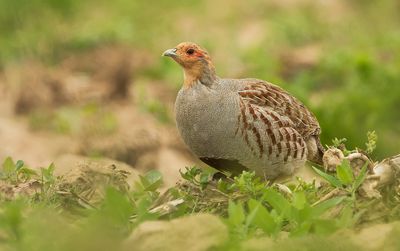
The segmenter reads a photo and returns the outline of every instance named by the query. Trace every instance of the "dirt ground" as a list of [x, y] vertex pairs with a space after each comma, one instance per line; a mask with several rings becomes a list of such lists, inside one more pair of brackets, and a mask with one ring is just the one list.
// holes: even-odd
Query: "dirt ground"
[[0, 72], [0, 141], [3, 145], [0, 149], [0, 159], [10, 156], [16, 160], [20, 159], [32, 167], [46, 166], [66, 154], [76, 154], [86, 156], [112, 158], [126, 163], [141, 172], [156, 168], [164, 175], [165, 185], [173, 185], [179, 178], [179, 169], [193, 165], [196, 161], [181, 141], [173, 122], [173, 104], [176, 92], [163, 83], [149, 83], [145, 86], [146, 98], [160, 100], [171, 120], [167, 123], [163, 123], [147, 110], [140, 97], [136, 82], [138, 73], [150, 64], [144, 53], [135, 53], [132, 48], [114, 46], [94, 49], [88, 52], [67, 55], [58, 62], [51, 65], [36, 61], [27, 61], [5, 67]]

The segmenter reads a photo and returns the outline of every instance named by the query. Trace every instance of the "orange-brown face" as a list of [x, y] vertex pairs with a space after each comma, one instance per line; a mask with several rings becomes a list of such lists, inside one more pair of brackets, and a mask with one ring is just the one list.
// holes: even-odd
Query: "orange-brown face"
[[175, 48], [167, 50], [163, 53], [163, 56], [167, 56], [173, 59], [183, 67], [184, 71], [184, 87], [190, 87], [199, 80], [203, 83], [210, 83], [216, 79], [215, 70], [208, 53], [195, 43], [187, 42], [183, 42], [176, 46]]
[[193, 67], [199, 67], [203, 65], [205, 63], [210, 60], [210, 59], [207, 52], [197, 45], [197, 44], [189, 42], [185, 42], [178, 44], [175, 48], [167, 50], [163, 53], [163, 56], [168, 56], [172, 58], [177, 62], [183, 67], [187, 69], [189, 69]]

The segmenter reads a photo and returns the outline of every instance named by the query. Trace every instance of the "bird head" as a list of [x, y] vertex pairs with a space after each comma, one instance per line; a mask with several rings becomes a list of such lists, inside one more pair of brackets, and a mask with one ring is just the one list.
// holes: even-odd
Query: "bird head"
[[203, 49], [195, 43], [188, 42], [184, 42], [179, 44], [174, 48], [166, 50], [162, 55], [165, 56], [170, 57], [182, 66], [184, 70], [184, 83], [185, 87], [190, 87], [198, 81], [205, 85], [211, 85], [215, 81], [216, 77], [215, 73], [215, 69], [212, 62], [210, 57], [207, 51]]

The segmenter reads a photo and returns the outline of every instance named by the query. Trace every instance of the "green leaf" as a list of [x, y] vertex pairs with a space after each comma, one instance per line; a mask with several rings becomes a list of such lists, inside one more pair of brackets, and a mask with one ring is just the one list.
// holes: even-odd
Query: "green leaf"
[[137, 183], [138, 188], [139, 187], [143, 187], [141, 188], [146, 189], [149, 185], [150, 187], [150, 184], [148, 180], [147, 180], [145, 176], [139, 175], [140, 183]]
[[14, 172], [15, 170], [15, 166], [14, 162], [11, 157], [7, 157], [3, 163], [2, 168], [3, 166], [3, 172], [7, 175], [8, 175]]
[[296, 222], [301, 223], [306, 222], [313, 218], [313, 208], [307, 202], [302, 209], [293, 210], [293, 213], [292, 213]]
[[218, 179], [217, 185], [217, 189], [225, 193], [227, 193], [229, 188], [229, 183], [221, 179], [219, 181]]
[[249, 199], [248, 206], [250, 211], [249, 215], [246, 220], [247, 225], [253, 225], [258, 227], [262, 229], [265, 233], [269, 234], [273, 234], [277, 232], [279, 229], [279, 225], [272, 215], [268, 212], [268, 211], [260, 202], [253, 199]]
[[357, 176], [355, 180], [352, 188], [352, 192], [354, 193], [364, 181], [366, 177], [367, 173], [367, 169], [368, 163], [365, 163], [361, 170], [359, 175]]
[[342, 183], [347, 185], [352, 183], [354, 179], [353, 172], [353, 171], [348, 160], [346, 159], [344, 159], [341, 164], [336, 169], [337, 176], [338, 178]]
[[15, 170], [17, 171], [21, 169], [24, 165], [24, 162], [22, 160], [18, 160], [15, 165]]
[[155, 191], [161, 186], [163, 181], [162, 179], [162, 175], [159, 171], [155, 170], [151, 170], [144, 175], [146, 176], [139, 176], [142, 183], [145, 191]]
[[163, 182], [162, 179], [159, 180], [153, 183], [147, 187], [146, 188], [145, 190], [148, 191], [153, 191], [153, 192], [157, 190], [161, 186]]
[[112, 224], [109, 226], [122, 225], [128, 224], [129, 218], [133, 212], [133, 205], [126, 196], [114, 188], [112, 187], [108, 187], [105, 192], [105, 196], [99, 211], [95, 213], [100, 217], [104, 219], [101, 220], [108, 224]]
[[200, 177], [199, 181], [203, 189], [204, 188], [205, 188], [209, 182], [210, 178], [210, 175], [207, 173], [202, 173], [200, 176]]
[[307, 200], [305, 192], [300, 190], [293, 193], [293, 196], [291, 204], [292, 204], [291, 216], [291, 220], [295, 221], [298, 224], [305, 222], [312, 218], [312, 210], [311, 206]]
[[196, 176], [202, 173], [202, 169], [199, 168], [195, 166], [191, 167], [185, 167], [185, 171], [179, 170], [180, 174], [182, 178], [191, 182], [197, 183], [196, 182]]
[[343, 186], [342, 182], [338, 179], [337, 178], [326, 173], [313, 166], [312, 167], [314, 170], [316, 172], [323, 178], [327, 181], [333, 186], [338, 188], [342, 188]]
[[353, 215], [353, 209], [351, 204], [347, 204], [342, 210], [339, 219], [337, 220], [338, 224], [341, 228], [347, 228], [352, 226], [357, 222], [358, 218], [356, 215]]
[[337, 205], [341, 203], [346, 197], [347, 196], [342, 196], [338, 197], [335, 197], [322, 202], [313, 207], [312, 210], [313, 217], [316, 218], [323, 214], [324, 213], [328, 210]]
[[291, 210], [291, 206], [288, 200], [283, 196], [282, 195], [271, 188], [268, 188], [264, 193], [262, 198], [266, 201], [280, 214], [290, 218]]
[[[2, 206], [2, 211], [0, 215], [0, 225], [2, 232], [7, 233], [11, 236], [7, 239], [13, 238], [11, 239], [17, 240], [21, 233], [21, 222], [22, 224], [24, 218], [23, 215], [23, 210], [26, 205], [25, 205], [23, 200], [22, 199], [19, 199], [11, 201], [8, 203], [4, 203]], [[6, 228], [3, 227], [6, 226]], [[9, 229], [8, 231], [6, 230]]]
[[293, 197], [292, 204], [295, 208], [299, 209], [303, 209], [307, 202], [306, 199], [304, 192], [305, 191], [298, 191], [293, 194]]
[[146, 194], [146, 195], [140, 197], [135, 204], [136, 204], [136, 206], [133, 211], [137, 216], [139, 221], [149, 219], [155, 216], [154, 214], [150, 213], [149, 209], [153, 203], [153, 201], [151, 197]]
[[302, 236], [310, 232], [311, 227], [312, 225], [312, 221], [307, 221], [302, 223], [298, 225], [297, 226], [297, 227], [290, 232], [290, 236], [293, 237], [297, 237]]
[[54, 173], [55, 168], [55, 164], [53, 163], [52, 163], [47, 167], [49, 168], [47, 168], [50, 175], [53, 175]]
[[240, 225], [244, 222], [245, 218], [245, 213], [243, 207], [240, 203], [236, 204], [233, 201], [229, 201], [228, 212], [229, 217], [228, 220], [232, 225], [236, 226]]
[[24, 182], [25, 182], [31, 178], [33, 176], [37, 176], [37, 172], [34, 170], [30, 169], [26, 167], [21, 168], [18, 172], [18, 180]]
[[152, 170], [148, 172], [144, 175], [145, 176], [139, 175], [140, 182], [135, 182], [135, 187], [137, 190], [144, 191], [155, 191], [161, 186], [163, 182], [161, 173], [156, 170]]
[[49, 182], [53, 182], [55, 179], [54, 174], [53, 176], [55, 167], [54, 163], [52, 163], [47, 167], [49, 168], [41, 168], [41, 171], [44, 181]]
[[25, 168], [20, 169], [19, 173], [21, 173], [27, 175], [33, 175], [37, 176], [39, 174], [34, 170], [29, 168], [23, 167]]
[[162, 179], [162, 176], [160, 172], [156, 170], [152, 170], [148, 172], [145, 175], [146, 179], [148, 180], [150, 184], [157, 182]]

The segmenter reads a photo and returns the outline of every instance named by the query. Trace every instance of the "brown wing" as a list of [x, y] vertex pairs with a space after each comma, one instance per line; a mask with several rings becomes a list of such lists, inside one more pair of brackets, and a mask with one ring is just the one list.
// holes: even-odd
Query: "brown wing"
[[288, 93], [276, 86], [259, 80], [245, 80], [242, 88], [238, 91], [239, 97], [240, 113], [238, 116], [236, 135], [241, 135], [246, 144], [254, 155], [260, 157], [267, 156], [271, 164], [280, 164], [295, 160], [303, 160], [308, 157], [306, 143], [311, 136], [317, 137], [320, 133], [320, 127], [314, 115], [299, 101]]
[[[318, 121], [315, 117], [300, 101], [279, 87], [263, 81], [249, 80], [244, 83], [243, 88], [238, 92], [241, 98], [242, 102], [257, 106], [259, 109], [273, 111], [271, 114], [272, 118], [276, 121], [282, 121], [279, 123], [285, 123], [294, 129], [306, 140], [313, 135], [319, 135], [321, 131]], [[279, 118], [273, 115], [279, 115]]]

